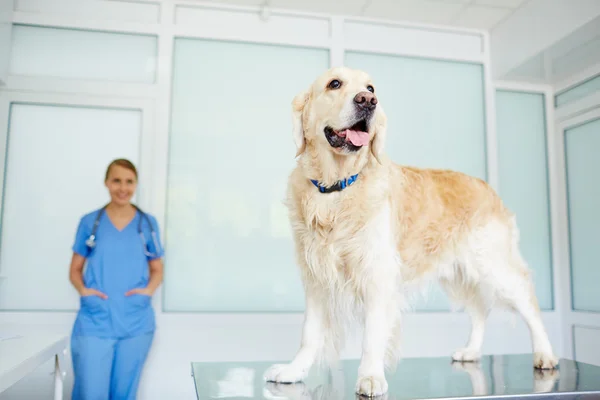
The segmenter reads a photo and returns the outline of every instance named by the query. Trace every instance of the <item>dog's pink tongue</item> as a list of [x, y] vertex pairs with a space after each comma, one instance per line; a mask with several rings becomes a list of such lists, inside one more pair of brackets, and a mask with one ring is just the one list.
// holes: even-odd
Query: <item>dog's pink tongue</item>
[[369, 135], [367, 132], [351, 130], [347, 130], [343, 132], [347, 138], [353, 145], [358, 146], [364, 146], [368, 144], [369, 142]]

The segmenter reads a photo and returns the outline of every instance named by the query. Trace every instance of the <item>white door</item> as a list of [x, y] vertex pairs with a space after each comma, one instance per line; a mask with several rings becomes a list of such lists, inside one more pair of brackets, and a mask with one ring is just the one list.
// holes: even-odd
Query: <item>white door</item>
[[[105, 169], [114, 158], [128, 158], [140, 168], [145, 106], [141, 104], [131, 107], [114, 100], [97, 100], [83, 99], [76, 96], [48, 95], [32, 95], [4, 92], [0, 98], [1, 119], [9, 128], [2, 133], [4, 149], [0, 149], [2, 174], [0, 249], [0, 311], [72, 311], [78, 309], [78, 298], [68, 279], [68, 271], [71, 255], [71, 249], [79, 219], [82, 215], [104, 205], [109, 199], [104, 183]], [[142, 181], [141, 189], [146, 190]]]

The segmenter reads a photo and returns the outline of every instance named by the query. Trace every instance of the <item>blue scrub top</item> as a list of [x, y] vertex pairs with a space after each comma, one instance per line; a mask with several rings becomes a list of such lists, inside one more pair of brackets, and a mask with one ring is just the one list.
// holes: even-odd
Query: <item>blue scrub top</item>
[[[95, 289], [107, 295], [107, 300], [94, 295], [80, 297], [80, 308], [74, 324], [72, 335], [89, 335], [107, 338], [124, 338], [154, 332], [155, 328], [155, 318], [150, 296], [139, 294], [124, 296], [130, 289], [146, 287], [149, 281], [150, 273], [148, 262], [152, 259], [162, 257], [164, 252], [156, 219], [151, 214], [146, 214], [153, 226], [156, 233], [159, 249], [155, 247], [148, 221], [138, 211], [130, 223], [120, 231], [114, 226], [105, 211], [100, 219], [96, 234], [96, 246], [92, 249], [85, 244], [91, 233], [94, 223], [100, 210], [96, 210], [83, 216], [80, 220], [72, 250], [76, 253], [86, 257], [87, 262], [84, 268], [83, 281], [86, 287]], [[144, 252], [143, 242], [138, 230], [140, 218], [148, 252], [154, 257], [147, 256]]]

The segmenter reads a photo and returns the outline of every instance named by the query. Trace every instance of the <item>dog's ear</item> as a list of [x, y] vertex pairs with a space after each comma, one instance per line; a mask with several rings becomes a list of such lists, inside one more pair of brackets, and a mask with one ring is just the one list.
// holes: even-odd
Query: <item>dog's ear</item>
[[303, 91], [294, 97], [292, 104], [293, 139], [296, 145], [297, 152], [296, 153], [296, 157], [303, 153], [306, 145], [304, 136], [303, 115], [304, 108], [309, 98], [309, 91]]
[[382, 155], [384, 151], [386, 135], [387, 131], [387, 117], [380, 104], [377, 105], [379, 109], [376, 116], [375, 120], [374, 135], [371, 144], [371, 151], [373, 155], [380, 164], [382, 164]]

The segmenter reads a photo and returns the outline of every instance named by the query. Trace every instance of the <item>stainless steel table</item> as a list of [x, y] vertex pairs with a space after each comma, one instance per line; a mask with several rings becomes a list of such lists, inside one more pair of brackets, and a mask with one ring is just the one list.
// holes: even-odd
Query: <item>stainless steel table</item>
[[[600, 367], [561, 358], [558, 370], [535, 371], [532, 366], [532, 354], [484, 356], [479, 363], [454, 363], [448, 358], [406, 358], [401, 360], [395, 371], [386, 374], [389, 386], [388, 394], [374, 399], [396, 400], [401, 399], [507, 399], [526, 398], [531, 400], [546, 399], [600, 399]], [[359, 360], [342, 360], [338, 368], [320, 371], [314, 367], [304, 382], [295, 384], [277, 384], [263, 381], [263, 373], [272, 364], [282, 360], [269, 362], [192, 363], [192, 373], [198, 399], [258, 399], [331, 400], [366, 399], [355, 394], [354, 390]]]

